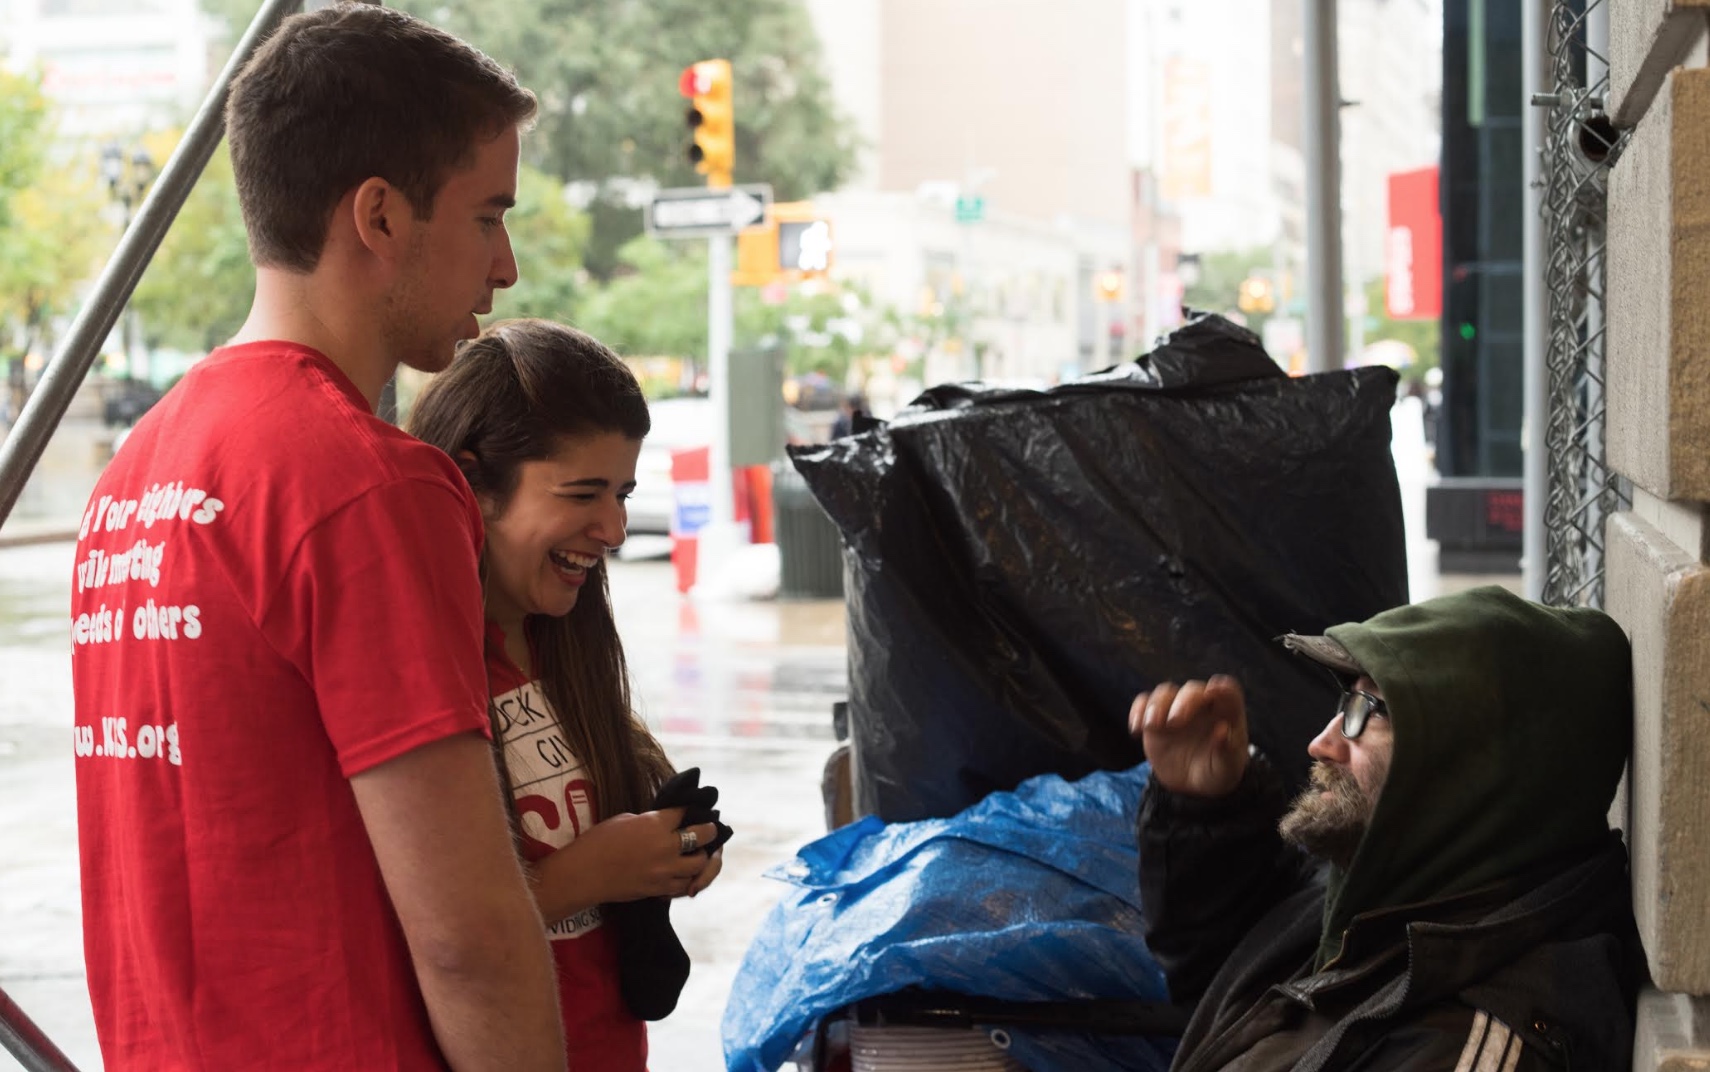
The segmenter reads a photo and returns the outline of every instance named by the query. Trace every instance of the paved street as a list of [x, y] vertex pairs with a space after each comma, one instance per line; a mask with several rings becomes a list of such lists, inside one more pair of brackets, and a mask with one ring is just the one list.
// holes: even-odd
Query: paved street
[[[704, 780], [720, 786], [722, 815], [736, 830], [720, 881], [694, 901], [679, 901], [672, 918], [695, 965], [677, 1012], [650, 1032], [657, 1072], [709, 1072], [723, 1067], [718, 1029], [727, 993], [749, 939], [783, 888], [759, 875], [824, 829], [818, 778], [832, 744], [830, 705], [844, 694], [843, 616], [841, 603], [758, 603], [706, 607], [678, 597], [668, 561], [634, 561], [613, 565], [614, 598], [640, 705], [679, 767], [700, 765]], [[65, 619], [73, 557], [70, 543], [0, 549], [0, 758], [0, 954], [0, 985], [86, 1072], [101, 1068], [83, 981], [75, 840], [68, 640]], [[0, 1069], [16, 1065], [0, 1055]]]

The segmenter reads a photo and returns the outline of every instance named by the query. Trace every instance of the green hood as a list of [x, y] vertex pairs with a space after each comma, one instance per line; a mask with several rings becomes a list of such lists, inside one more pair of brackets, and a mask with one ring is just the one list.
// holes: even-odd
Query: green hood
[[1331, 871], [1319, 963], [1324, 965], [1340, 951], [1343, 932], [1356, 916], [1373, 910], [1428, 901], [1477, 889], [1565, 853], [1594, 850], [1606, 840], [1608, 810], [1628, 756], [1632, 719], [1630, 648], [1620, 626], [1600, 611], [1543, 607], [1496, 587], [1484, 587], [1382, 613], [1364, 623], [1332, 627], [1327, 634], [1346, 648], [1384, 692], [1395, 738], [1391, 768], [1368, 831], [1348, 869]]

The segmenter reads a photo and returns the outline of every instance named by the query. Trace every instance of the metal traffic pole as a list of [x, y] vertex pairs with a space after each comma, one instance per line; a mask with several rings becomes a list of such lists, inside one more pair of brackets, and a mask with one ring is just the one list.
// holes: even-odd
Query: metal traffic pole
[[740, 542], [736, 531], [731, 460], [731, 414], [730, 349], [733, 332], [732, 235], [722, 234], [708, 236], [708, 360], [709, 400], [714, 419], [712, 440], [709, 449], [710, 511], [706, 528], [700, 533], [696, 571], [698, 582], [713, 580]]
[[1343, 368], [1345, 300], [1343, 295], [1339, 109], [1341, 104], [1338, 69], [1337, 0], [1303, 0], [1304, 134], [1307, 181], [1307, 300], [1307, 371], [1320, 372]]

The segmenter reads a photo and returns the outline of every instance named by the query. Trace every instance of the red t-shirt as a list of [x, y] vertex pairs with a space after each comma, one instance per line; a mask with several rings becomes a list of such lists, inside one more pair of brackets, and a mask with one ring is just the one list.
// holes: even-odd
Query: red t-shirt
[[462, 477], [447, 457], [376, 418], [352, 383], [324, 356], [291, 343], [256, 343], [219, 350], [200, 363], [138, 425], [98, 482], [80, 531], [72, 610], [76, 761], [86, 963], [98, 1034], [108, 1068], [194, 1070], [443, 1069], [410, 959], [347, 779], [415, 748], [460, 732], [487, 732], [478, 557], [481, 519]]
[[[488, 624], [487, 662], [493, 719], [501, 742], [519, 822], [523, 856], [532, 863], [569, 844], [583, 831], [599, 821], [598, 807], [586, 770], [565, 741], [539, 681], [528, 679], [504, 651], [504, 636], [496, 625]], [[646, 1072], [647, 1041], [644, 1023], [631, 1014], [620, 993], [616, 939], [597, 906], [547, 927], [558, 970], [559, 989], [570, 1067], [605, 1072]]]

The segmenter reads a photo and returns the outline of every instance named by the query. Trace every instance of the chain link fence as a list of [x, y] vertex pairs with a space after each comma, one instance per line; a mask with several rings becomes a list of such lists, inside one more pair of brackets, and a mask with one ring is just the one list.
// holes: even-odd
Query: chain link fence
[[1607, 36], [1608, 0], [1558, 0], [1553, 4], [1547, 41], [1553, 92], [1533, 102], [1549, 109], [1543, 151], [1543, 196], [1549, 336], [1547, 345], [1548, 417], [1543, 440], [1548, 456], [1548, 490], [1545, 508], [1546, 558], [1543, 599], [1548, 604], [1602, 606], [1604, 590], [1604, 530], [1606, 518], [1627, 505], [1630, 494], [1605, 461], [1605, 273], [1607, 175], [1625, 141], [1603, 111], [1608, 90]]

